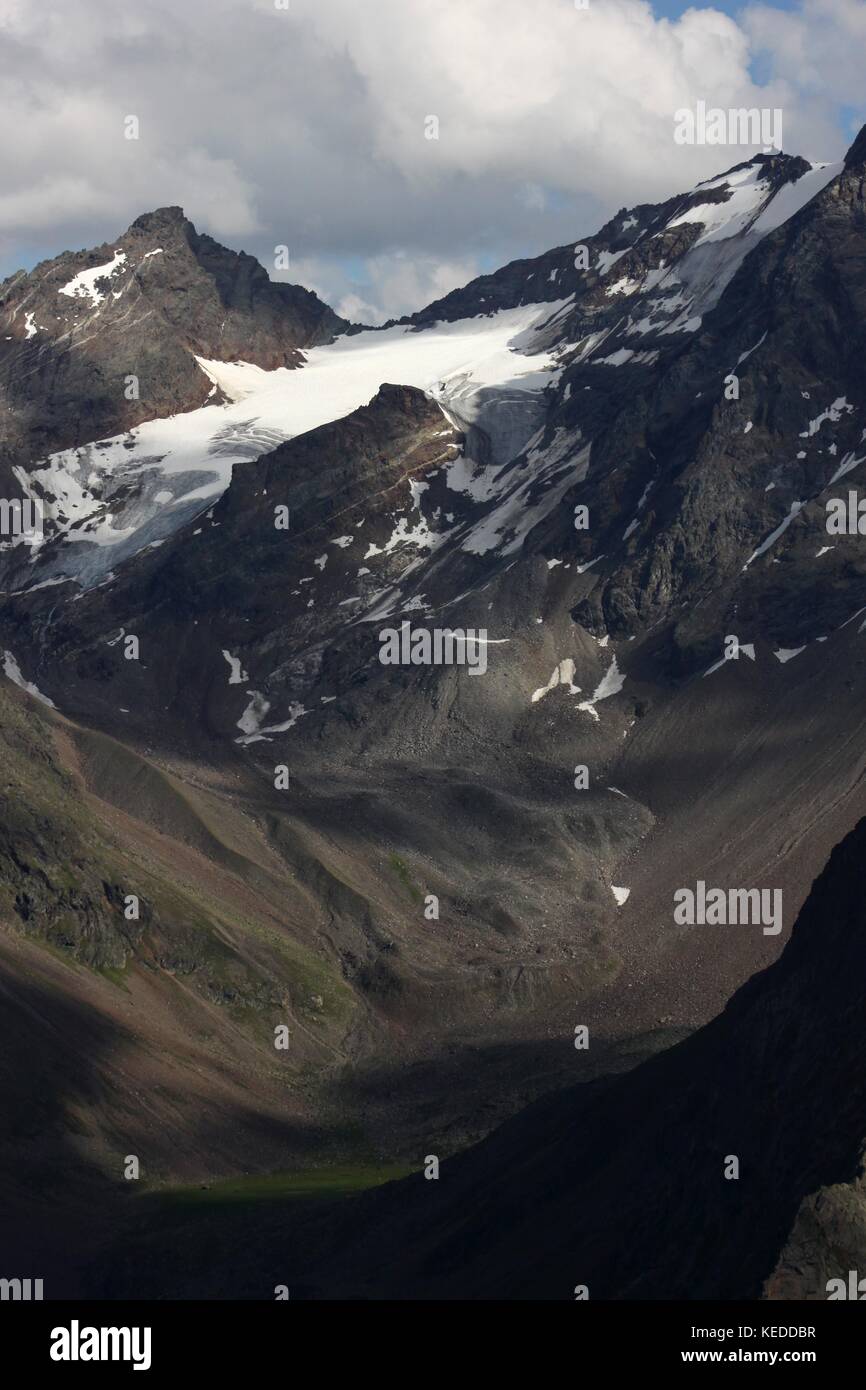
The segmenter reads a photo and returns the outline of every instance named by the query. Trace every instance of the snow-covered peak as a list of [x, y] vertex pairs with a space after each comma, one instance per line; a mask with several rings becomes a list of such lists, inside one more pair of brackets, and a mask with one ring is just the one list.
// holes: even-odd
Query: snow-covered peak
[[843, 162], [814, 164], [796, 179], [780, 185], [774, 183], [767, 160], [757, 157], [753, 161], [697, 186], [692, 196], [713, 190], [726, 190], [728, 194], [724, 201], [710, 201], [694, 204], [667, 224], [669, 228], [690, 223], [702, 224], [703, 230], [694, 246], [727, 239], [748, 232], [759, 238], [781, 225], [797, 212], [842, 171]]
[[[654, 223], [648, 241], [640, 237], [624, 250], [597, 253], [596, 269], [608, 278], [604, 294], [626, 318], [617, 317], [610, 329], [594, 324], [594, 332], [579, 342], [579, 359], [603, 366], [652, 365], [651, 352], [698, 330], [749, 253], [769, 234], [796, 214], [842, 171], [842, 163], [807, 164], [805, 160], [759, 156], [699, 185], [689, 195], [674, 201], [665, 219]], [[693, 227], [692, 237], [683, 250], [676, 232]]]

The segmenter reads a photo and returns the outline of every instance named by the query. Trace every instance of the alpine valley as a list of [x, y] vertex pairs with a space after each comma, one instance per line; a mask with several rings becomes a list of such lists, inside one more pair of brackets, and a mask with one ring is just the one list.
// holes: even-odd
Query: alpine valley
[[[316, 297], [198, 232], [179, 207], [158, 208], [94, 251], [68, 252], [0, 284], [0, 493], [41, 515], [41, 528], [0, 545], [2, 812], [0, 819], [0, 1092], [8, 1121], [0, 1138], [4, 1263], [45, 1277], [46, 1297], [268, 1297], [285, 1281], [295, 1297], [542, 1298], [692, 1298], [823, 1297], [826, 1280], [866, 1266], [864, 1045], [866, 550], [858, 527], [826, 524], [866, 483], [866, 129], [838, 165], [763, 153], [662, 204], [624, 207], [595, 235], [502, 268], [381, 329], [347, 323]], [[698, 883], [783, 904], [779, 919], [676, 920], [676, 896]], [[429, 652], [446, 632], [466, 635], [465, 660], [381, 660], [382, 633], [409, 636]], [[723, 1180], [727, 1153], [741, 1155], [741, 1182]]]

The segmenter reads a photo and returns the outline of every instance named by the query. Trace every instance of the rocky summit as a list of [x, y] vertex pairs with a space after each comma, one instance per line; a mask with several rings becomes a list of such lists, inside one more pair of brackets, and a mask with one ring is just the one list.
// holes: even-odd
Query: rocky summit
[[[574, 1298], [577, 1285], [599, 1298], [816, 1298], [864, 1254], [860, 862], [866, 801], [861, 705], [866, 645], [866, 130], [836, 165], [762, 153], [659, 205], [625, 206], [595, 235], [508, 265], [381, 329], [346, 323], [316, 296], [200, 233], [176, 206], [142, 215], [115, 241], [46, 261], [0, 285], [0, 479], [6, 491], [0, 559], [5, 822], [0, 835], [1, 950], [10, 1001], [0, 1053], [17, 1117], [0, 1145], [10, 1243], [39, 1253], [60, 1289], [114, 1296], [146, 1267], [153, 1297], [269, 1297], [281, 1271], [306, 1298]], [[278, 1211], [279, 1182], [247, 1225], [257, 1256], [228, 1265], [211, 1252], [233, 1246], [236, 1216], [217, 1203], [178, 1213], [163, 1190], [261, 1181], [289, 1171], [341, 1173], [339, 1201]], [[128, 1202], [124, 1166], [133, 1155], [146, 1178], [143, 1206]], [[40, 1080], [37, 1103], [21, 1092], [24, 1059]], [[406, 1180], [343, 1200], [388, 1175]]]

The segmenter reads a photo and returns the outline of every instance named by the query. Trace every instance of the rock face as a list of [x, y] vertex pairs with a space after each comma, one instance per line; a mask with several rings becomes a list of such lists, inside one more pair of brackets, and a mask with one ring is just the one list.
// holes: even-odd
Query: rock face
[[[626, 538], [607, 528], [591, 540], [614, 555], [602, 568], [592, 595], [575, 616], [619, 635], [676, 615], [676, 645], [693, 649], [689, 661], [702, 661], [709, 628], [735, 621], [789, 649], [817, 638], [861, 606], [865, 595], [863, 546], [858, 536], [827, 537], [826, 499], [846, 489], [864, 457], [864, 423], [859, 417], [863, 378], [863, 316], [866, 294], [862, 257], [857, 252], [866, 228], [862, 165], [850, 157], [845, 169], [793, 217], [766, 236], [743, 263], [717, 305], [663, 379], [638, 397], [624, 428], [640, 433], [653, 467], [647, 495], [646, 467], [630, 469], [621, 452], [608, 448], [598, 460], [595, 495], [587, 498], [601, 516], [609, 516], [611, 488], [632, 490], [635, 524]], [[725, 378], [736, 375], [737, 397], [725, 397]], [[761, 547], [781, 527], [765, 555]], [[816, 557], [823, 544], [830, 558]]]
[[298, 366], [302, 348], [327, 341], [347, 326], [311, 292], [288, 283], [274, 283], [254, 257], [228, 250], [199, 232], [178, 207], [167, 207], [142, 216], [115, 241], [89, 251], [69, 252], [12, 276], [0, 285], [0, 381], [2, 385], [2, 457], [6, 467], [28, 469], [49, 451], [81, 444], [129, 429], [141, 422], [202, 406], [213, 387], [194, 357], [231, 361], [241, 357], [266, 369]]

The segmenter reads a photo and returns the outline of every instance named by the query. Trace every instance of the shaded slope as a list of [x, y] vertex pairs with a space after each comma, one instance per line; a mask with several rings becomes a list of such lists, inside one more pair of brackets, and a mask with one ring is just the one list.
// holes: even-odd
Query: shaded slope
[[[866, 1129], [866, 1032], [862, 1024], [866, 990], [866, 913], [862, 902], [866, 820], [837, 849], [819, 878], [780, 961], [741, 989], [720, 1017], [681, 1045], [603, 1088], [565, 1093], [527, 1113], [477, 1149], [444, 1167], [438, 1186], [420, 1180], [382, 1196], [374, 1215], [379, 1231], [405, 1198], [407, 1211], [372, 1258], [379, 1268], [398, 1258], [397, 1232], [404, 1240], [415, 1290], [457, 1296], [539, 1296], [569, 1299], [574, 1283], [588, 1283], [591, 1297], [733, 1298], [758, 1296], [803, 1198], [822, 1186], [854, 1177]], [[727, 1155], [739, 1157], [739, 1180], [723, 1177]]]
[[[215, 1292], [266, 1298], [273, 1282], [288, 1282], [299, 1297], [573, 1299], [575, 1285], [588, 1285], [590, 1298], [754, 1298], [760, 1295], [805, 1199], [825, 1187], [857, 1181], [866, 1127], [866, 912], [862, 903], [866, 820], [837, 848], [816, 883], [781, 959], [738, 991], [722, 1015], [686, 1041], [621, 1078], [570, 1090], [535, 1105], [473, 1149], [443, 1164], [438, 1182], [416, 1176], [318, 1217], [273, 1228], [274, 1212], [247, 1230], [249, 1256], [243, 1271], [209, 1270], [194, 1255], [182, 1280], [157, 1263], [155, 1276], [189, 1297]], [[818, 1236], [811, 1246], [813, 1296], [823, 1296], [815, 1278], [832, 1265], [832, 1243]], [[844, 1258], [864, 1260], [863, 1225], [850, 1221]], [[738, 1179], [723, 1176], [732, 1156], [739, 1160]], [[158, 1257], [159, 1235], [148, 1251]]]
[[[230, 873], [209, 846], [210, 861], [88, 794], [70, 751], [70, 725], [0, 680], [0, 735], [4, 771], [0, 811], [0, 986], [2, 994], [0, 1100], [5, 1118], [1, 1148], [3, 1259], [54, 1250], [42, 1269], [51, 1286], [118, 1215], [125, 1190], [124, 1155], [138, 1155], [145, 1185], [166, 1177], [273, 1167], [283, 1160], [353, 1144], [338, 1111], [310, 1105], [309, 1084], [341, 1062], [354, 1011], [350, 992], [314, 945], [291, 931], [280, 884], [246, 884], [242, 858], [223, 851]], [[272, 1031], [277, 1022], [290, 1028], [291, 1051], [276, 1053]], [[153, 771], [148, 789], [156, 813], [159, 776]], [[178, 796], [167, 787], [162, 802], [176, 807]], [[138, 898], [138, 915], [128, 915], [131, 894]]]

